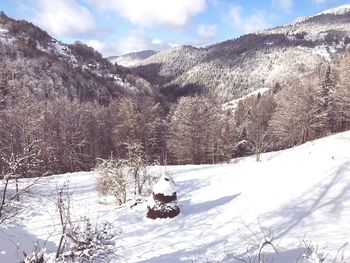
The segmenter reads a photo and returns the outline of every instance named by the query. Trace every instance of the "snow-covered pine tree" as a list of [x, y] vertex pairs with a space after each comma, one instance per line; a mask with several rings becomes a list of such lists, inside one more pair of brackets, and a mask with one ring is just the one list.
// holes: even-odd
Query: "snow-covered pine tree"
[[7, 81], [6, 76], [2, 69], [3, 69], [2, 65], [0, 65], [1, 69], [0, 70], [0, 109], [5, 109], [6, 107], [6, 99], [8, 92]]
[[253, 97], [249, 97], [245, 99], [240, 101], [239, 102], [237, 108], [234, 115], [236, 126], [237, 124], [238, 136], [236, 143], [235, 141], [234, 150], [235, 156], [238, 157], [251, 153], [251, 146], [248, 140], [248, 130], [247, 126], [250, 121], [251, 117], [251, 108], [253, 104]]
[[336, 81], [334, 73], [330, 64], [325, 69], [321, 70], [321, 74], [320, 78], [321, 80], [319, 84], [315, 89], [313, 109], [314, 120], [313, 118], [312, 122], [312, 126], [317, 137], [319, 137], [334, 133], [336, 130], [336, 122], [335, 99], [335, 89]]
[[337, 130], [340, 131], [350, 130], [350, 54], [348, 53], [340, 57], [336, 64], [336, 70], [338, 77], [339, 75], [339, 80], [336, 84], [335, 100], [337, 115], [336, 113], [337, 121]]

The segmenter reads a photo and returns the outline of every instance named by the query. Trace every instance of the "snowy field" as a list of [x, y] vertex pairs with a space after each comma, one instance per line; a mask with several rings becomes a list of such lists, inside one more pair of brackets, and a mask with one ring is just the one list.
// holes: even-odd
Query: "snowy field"
[[[264, 249], [267, 262], [293, 263], [305, 249], [303, 240], [317, 246], [319, 252], [329, 253], [329, 259], [345, 251], [345, 257], [350, 257], [350, 223], [350, 131], [312, 142], [287, 150], [262, 155], [262, 162], [256, 163], [254, 157], [250, 157], [234, 160], [232, 164], [214, 165], [203, 165], [169, 166], [167, 170], [173, 177], [177, 185], [177, 192], [181, 210], [180, 215], [172, 219], [159, 219], [153, 220], [146, 218], [146, 204], [140, 204], [132, 208], [128, 206], [118, 207], [110, 203], [101, 204], [94, 187], [96, 176], [95, 172], [64, 174], [41, 179], [36, 187], [25, 198], [25, 211], [19, 216], [18, 220], [0, 232], [0, 262], [19, 262], [23, 250], [30, 251], [35, 241], [46, 245], [49, 251], [54, 251], [60, 237], [60, 225], [57, 211], [55, 207], [57, 187], [68, 180], [72, 194], [72, 213], [76, 221], [81, 216], [87, 216], [97, 223], [101, 223], [106, 220], [112, 223], [119, 232], [116, 242], [116, 262], [241, 262], [240, 258], [256, 255], [256, 251], [264, 240], [272, 237], [278, 255], [270, 248]], [[165, 168], [152, 168], [158, 173]]]

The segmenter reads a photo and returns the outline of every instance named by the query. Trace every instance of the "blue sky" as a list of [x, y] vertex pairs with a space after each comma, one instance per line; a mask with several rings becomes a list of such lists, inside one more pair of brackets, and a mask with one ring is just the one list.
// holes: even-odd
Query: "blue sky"
[[4, 11], [8, 16], [18, 19], [25, 19], [39, 26], [55, 38], [67, 43], [71, 43], [78, 40], [92, 46], [106, 56], [123, 54], [134, 51], [149, 49], [160, 50], [179, 45], [188, 44], [196, 46], [202, 46], [237, 37], [243, 34], [290, 22], [301, 16], [310, 16], [327, 9], [346, 4], [350, 4], [350, 0], [214, 0], [0, 0], [0, 10]]

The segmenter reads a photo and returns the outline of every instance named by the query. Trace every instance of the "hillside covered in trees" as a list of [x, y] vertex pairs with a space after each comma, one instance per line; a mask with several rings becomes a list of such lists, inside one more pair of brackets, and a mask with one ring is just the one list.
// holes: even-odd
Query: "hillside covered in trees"
[[7, 89], [7, 96], [15, 97], [25, 92], [29, 92], [41, 100], [57, 98], [65, 98], [82, 102], [89, 101], [94, 101], [100, 104], [108, 104], [112, 98], [118, 97], [128, 94], [142, 93], [147, 94], [152, 92], [150, 84], [142, 78], [130, 73], [128, 69], [121, 66], [114, 65], [93, 49], [78, 41], [73, 44], [65, 44], [51, 37], [43, 30], [24, 20], [15, 20], [6, 16], [2, 11], [0, 17], [0, 74], [2, 90]]
[[0, 115], [1, 153], [1, 166], [4, 173], [11, 173], [29, 176], [45, 173], [49, 174], [90, 169], [94, 167], [97, 158], [107, 158], [112, 155], [121, 158], [127, 158], [129, 146], [137, 144], [141, 146], [150, 164], [155, 161], [181, 164], [188, 163], [213, 163], [227, 161], [235, 157], [253, 154], [259, 154], [263, 152], [286, 148], [320, 137], [349, 129], [350, 119], [350, 91], [349, 86], [350, 66], [350, 54], [346, 53], [329, 65], [321, 65], [304, 80], [290, 79], [288, 84], [271, 89], [262, 94], [249, 96], [239, 101], [236, 106], [223, 106], [218, 100], [207, 94], [181, 98], [178, 102], [166, 107], [155, 98], [144, 96], [122, 97], [114, 99], [107, 105], [102, 105], [95, 102], [81, 102], [64, 98], [57, 98], [41, 100], [28, 91], [14, 97], [7, 96], [7, 89], [2, 89], [2, 95]]
[[[117, 65], [113, 65], [94, 50], [82, 44], [66, 45], [53, 39], [43, 31], [27, 22], [13, 20], [2, 13], [0, 19], [2, 29], [0, 45], [1, 58], [0, 79], [0, 162], [2, 174], [14, 174], [26, 177], [43, 174], [51, 174], [84, 170], [89, 170], [95, 167], [97, 159], [113, 157], [126, 158], [135, 145], [140, 146], [149, 163], [157, 162], [178, 164], [195, 163], [214, 163], [227, 161], [232, 158], [256, 153], [258, 161], [260, 153], [289, 147], [330, 134], [349, 129], [350, 113], [350, 55], [345, 42], [344, 50], [335, 54], [333, 60], [327, 61], [322, 59], [308, 63], [309, 70], [303, 72], [303, 77], [291, 75], [267, 89], [265, 93], [244, 97], [238, 101], [222, 105], [222, 100], [199, 82], [194, 84], [196, 88], [188, 94], [170, 86], [153, 87], [144, 79]], [[270, 35], [266, 33], [244, 36], [239, 39], [221, 43], [208, 48], [214, 52], [245, 54], [256, 51], [256, 47], [265, 45], [268, 39], [275, 41], [269, 50], [275, 50], [286, 44], [282, 35], [276, 43], [276, 32]], [[191, 47], [178, 49], [184, 54], [180, 62], [185, 70], [187, 61], [194, 63], [202, 51]], [[235, 60], [214, 59], [228, 67], [232, 61], [243, 70], [243, 64]], [[157, 83], [166, 83], [156, 73]], [[283, 56], [289, 60], [289, 55], [285, 46]], [[245, 89], [243, 84], [230, 95]], [[310, 45], [304, 38], [297, 44]], [[220, 77], [225, 75], [224, 70], [214, 74]], [[209, 70], [198, 70], [199, 75]], [[177, 96], [182, 97], [177, 101], [172, 101]], [[169, 89], [170, 94], [164, 93], [164, 89]], [[304, 58], [302, 63], [311, 62]], [[173, 64], [174, 73], [178, 68]], [[292, 26], [284, 26], [283, 31]], [[161, 53], [151, 57], [160, 57]], [[185, 97], [194, 92], [194, 96]], [[199, 52], [195, 57], [193, 52]]]
[[174, 100], [184, 95], [188, 95], [198, 92], [208, 92], [214, 96], [219, 98], [224, 102], [241, 97], [261, 88], [272, 88], [277, 84], [288, 85], [288, 79], [292, 78], [296, 79], [305, 77], [316, 69], [317, 65], [331, 62], [337, 55], [345, 52], [350, 46], [350, 10], [345, 8], [343, 12], [335, 12], [321, 13], [311, 17], [307, 17], [286, 25], [253, 33], [212, 45], [200, 48], [189, 46], [181, 46], [163, 51], [148, 58], [133, 67], [133, 71], [142, 76], [155, 86], [167, 97]]

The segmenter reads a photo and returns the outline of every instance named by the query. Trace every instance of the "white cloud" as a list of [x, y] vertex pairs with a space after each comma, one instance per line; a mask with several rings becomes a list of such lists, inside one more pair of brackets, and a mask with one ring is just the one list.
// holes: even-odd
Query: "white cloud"
[[164, 40], [158, 39], [153, 39], [147, 36], [145, 32], [142, 30], [134, 30], [130, 32], [130, 34], [125, 38], [120, 40], [117, 45], [118, 47], [118, 52], [119, 54], [123, 54], [145, 50], [161, 50], [169, 47], [170, 46], [162, 41]]
[[312, 0], [313, 3], [320, 4], [324, 4], [330, 1], [328, 0]]
[[252, 15], [248, 16], [244, 21], [244, 29], [245, 33], [251, 33], [255, 32], [259, 30], [265, 29], [271, 27], [271, 25], [268, 21], [266, 13], [262, 11], [255, 11]]
[[198, 26], [197, 31], [198, 36], [202, 38], [210, 38], [214, 37], [217, 33], [217, 25], [214, 24], [210, 25], [202, 24]]
[[77, 36], [81, 36], [95, 31], [97, 27], [94, 19], [92, 15], [89, 10], [85, 7], [80, 5], [74, 0], [36, 0], [37, 8], [36, 15], [33, 21], [36, 23], [42, 28], [46, 30], [50, 33], [56, 36], [72, 37]]
[[118, 45], [119, 45], [119, 51], [122, 55], [123, 54], [131, 52], [135, 52], [144, 50], [149, 49], [150, 44], [152, 44], [151, 40], [147, 38], [144, 32], [140, 30], [136, 30], [131, 32], [128, 37], [125, 38], [120, 41]]
[[271, 26], [269, 22], [268, 23], [268, 18], [265, 12], [260, 10], [254, 10], [252, 14], [248, 16], [244, 16], [243, 8], [239, 5], [235, 5], [230, 7], [230, 9], [228, 13], [228, 21], [231, 26], [237, 30], [241, 30], [245, 33], [251, 33], [267, 28]]
[[174, 26], [182, 26], [188, 23], [192, 17], [202, 12], [206, 9], [206, 0], [130, 0], [86, 0], [90, 3], [105, 11], [109, 11], [116, 12], [131, 22], [141, 26], [153, 26], [157, 25]]
[[228, 14], [228, 18], [230, 23], [233, 27], [241, 27], [242, 23], [242, 16], [243, 10], [241, 6], [237, 5], [231, 7]]
[[278, 9], [280, 9], [286, 13], [289, 13], [292, 9], [294, 5], [294, 0], [272, 0], [272, 5]]
[[161, 39], [152, 39], [151, 43], [156, 45], [160, 45], [163, 44], [163, 40]]
[[89, 40], [86, 44], [91, 47], [95, 49], [97, 51], [101, 53], [104, 53], [108, 47], [106, 43], [98, 41], [99, 40], [92, 39], [94, 40]]

